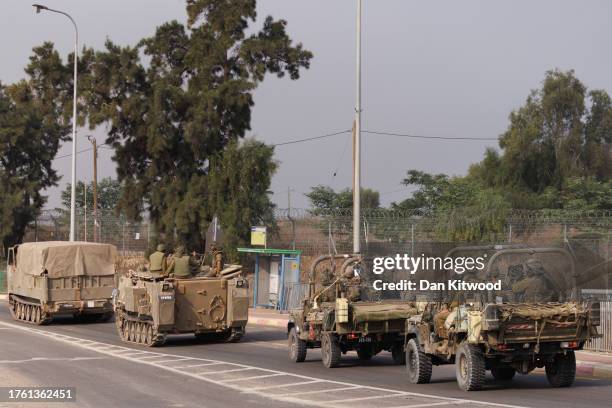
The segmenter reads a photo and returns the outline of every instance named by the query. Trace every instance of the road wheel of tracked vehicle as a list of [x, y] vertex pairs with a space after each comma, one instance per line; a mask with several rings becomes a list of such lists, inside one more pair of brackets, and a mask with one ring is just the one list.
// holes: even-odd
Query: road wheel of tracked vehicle
[[406, 353], [403, 347], [403, 343], [397, 343], [392, 347], [391, 351], [392, 357], [395, 364], [402, 365], [406, 364]]
[[510, 381], [516, 375], [516, 370], [512, 367], [508, 365], [503, 364], [499, 364], [491, 367], [491, 373], [494, 378], [499, 381]]
[[483, 352], [476, 346], [465, 343], [460, 346], [456, 356], [455, 364], [458, 387], [465, 391], [473, 391], [481, 389], [484, 384], [486, 371], [485, 370], [485, 362]]
[[357, 352], [358, 358], [361, 361], [370, 361], [373, 356], [373, 352], [371, 347], [366, 345], [361, 347], [357, 348]]
[[408, 373], [409, 381], [414, 384], [422, 384], [430, 382], [432, 373], [432, 365], [430, 357], [425, 354], [415, 339], [410, 339], [406, 346], [405, 360], [407, 373]]
[[104, 312], [106, 313], [99, 314], [97, 317], [96, 321], [100, 323], [105, 323], [110, 321], [114, 314], [113, 312]]
[[17, 319], [19, 320], [23, 320], [23, 311], [24, 305], [20, 303], [18, 303], [17, 308]]
[[294, 362], [304, 362], [306, 358], [307, 352], [307, 342], [299, 338], [299, 336], [295, 327], [292, 327], [290, 331], [288, 340], [289, 344], [289, 355], [290, 359]]
[[33, 322], [33, 317], [34, 313], [33, 311], [34, 307], [31, 305], [27, 305], [27, 316], [26, 318], [28, 322]]
[[151, 325], [150, 324], [146, 324], [145, 327], [145, 345], [150, 346], [153, 344], [153, 329]]
[[566, 354], [560, 354], [556, 356], [552, 362], [545, 364], [545, 369], [548, 381], [552, 387], [568, 387], [572, 385], [575, 379], [576, 369], [576, 363], [574, 351], [567, 351]]
[[226, 342], [231, 343], [235, 343], [241, 340], [245, 332], [245, 328], [246, 327], [243, 326], [239, 327], [235, 327], [230, 329], [228, 333], [230, 334], [223, 340]]
[[34, 317], [34, 321], [35, 323], [39, 323], [41, 320], [41, 311], [40, 307], [35, 307]]
[[337, 340], [333, 334], [330, 333], [326, 333], [322, 335], [321, 346], [322, 359], [324, 366], [328, 368], [333, 368], [338, 366], [341, 358], [341, 350]]
[[129, 334], [128, 340], [132, 342], [136, 341], [135, 340], [136, 334], [135, 326], [136, 326], [135, 322], [131, 321], [129, 323], [128, 321], [129, 330]]
[[136, 327], [135, 329], [136, 333], [136, 337], [135, 342], [139, 344], [144, 342], [143, 335], [142, 337], [143, 331], [143, 326], [144, 326], [142, 322], [136, 322]]

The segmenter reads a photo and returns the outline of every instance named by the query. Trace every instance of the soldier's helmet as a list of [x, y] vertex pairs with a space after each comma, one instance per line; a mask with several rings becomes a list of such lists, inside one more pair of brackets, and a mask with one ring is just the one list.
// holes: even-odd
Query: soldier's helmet
[[543, 266], [541, 262], [535, 259], [529, 259], [526, 263], [527, 272], [533, 274], [541, 274], [543, 269]]
[[184, 246], [180, 245], [178, 245], [175, 249], [174, 254], [175, 252], [175, 256], [179, 257], [183, 255], [185, 253], [185, 249]]
[[165, 244], [158, 244], [156, 248], [156, 250], [160, 252], [164, 252], [166, 249], [166, 248]]

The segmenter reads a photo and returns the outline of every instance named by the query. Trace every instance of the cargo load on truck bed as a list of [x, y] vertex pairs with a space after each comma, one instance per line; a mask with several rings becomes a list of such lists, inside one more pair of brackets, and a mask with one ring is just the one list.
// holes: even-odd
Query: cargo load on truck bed
[[111, 300], [114, 283], [116, 249], [113, 245], [85, 242], [52, 241], [48, 242], [25, 243], [9, 249], [7, 269], [10, 312], [16, 320], [37, 324], [49, 323], [54, 315], [93, 315], [101, 320], [108, 320], [112, 315], [112, 304]]

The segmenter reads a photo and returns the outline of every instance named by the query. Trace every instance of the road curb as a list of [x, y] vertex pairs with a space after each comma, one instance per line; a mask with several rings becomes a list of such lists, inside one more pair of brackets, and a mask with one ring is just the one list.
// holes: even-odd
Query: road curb
[[286, 328], [288, 320], [281, 318], [267, 317], [253, 316], [249, 316], [248, 323], [250, 324], [259, 325], [278, 328]]
[[576, 366], [576, 374], [577, 376], [598, 378], [603, 379], [612, 379], [612, 365], [577, 361]]
[[7, 300], [7, 294], [0, 294], [0, 300]]

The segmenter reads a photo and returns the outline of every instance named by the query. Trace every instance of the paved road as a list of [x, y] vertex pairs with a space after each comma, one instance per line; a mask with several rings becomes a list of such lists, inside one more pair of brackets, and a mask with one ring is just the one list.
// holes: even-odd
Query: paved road
[[[569, 389], [550, 389], [542, 373], [520, 376], [508, 384], [494, 383], [490, 377], [484, 391], [468, 393], [456, 389], [453, 366], [435, 367], [432, 383], [425, 385], [407, 385], [402, 367], [393, 365], [389, 354], [381, 354], [366, 364], [360, 364], [354, 354], [345, 355], [342, 367], [330, 370], [322, 367], [319, 351], [310, 351], [306, 363], [296, 364], [289, 362], [283, 330], [251, 326], [243, 342], [237, 344], [199, 343], [191, 336], [171, 337], [165, 347], [150, 349], [127, 345], [118, 341], [113, 324], [76, 324], [66, 320], [42, 327], [22, 325], [11, 320], [4, 302], [0, 302], [0, 378], [7, 371], [34, 384], [53, 385], [71, 385], [77, 387], [78, 406], [97, 406], [206, 407], [249, 406], [284, 407], [288, 406], [363, 407], [419, 407], [460, 405], [464, 407], [514, 406], [533, 407], [609, 407], [612, 399], [612, 381], [578, 378], [574, 387]], [[47, 359], [32, 360], [33, 356]]]

